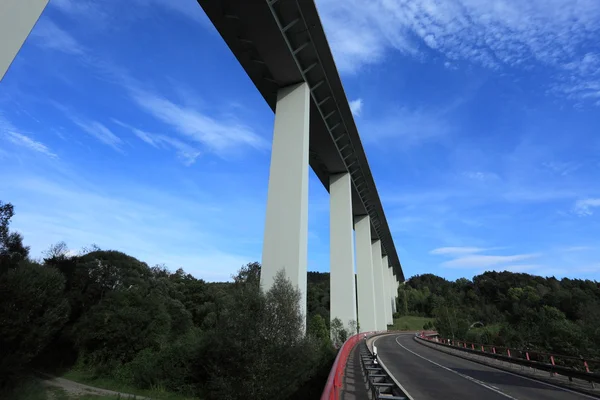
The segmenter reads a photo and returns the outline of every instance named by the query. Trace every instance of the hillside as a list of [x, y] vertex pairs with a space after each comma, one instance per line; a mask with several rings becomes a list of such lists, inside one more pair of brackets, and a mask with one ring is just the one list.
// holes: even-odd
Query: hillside
[[600, 356], [600, 289], [597, 282], [588, 280], [547, 278], [520, 273], [502, 272], [487, 272], [470, 280], [463, 278], [452, 282], [431, 274], [411, 277], [399, 290], [398, 307], [399, 315], [414, 315], [434, 318], [434, 326], [442, 335], [481, 343], [501, 345], [572, 355]]

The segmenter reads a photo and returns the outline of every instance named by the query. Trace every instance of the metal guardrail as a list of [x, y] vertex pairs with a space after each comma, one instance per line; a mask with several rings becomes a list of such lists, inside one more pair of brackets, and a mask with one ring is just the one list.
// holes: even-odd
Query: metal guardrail
[[329, 375], [323, 392], [321, 396], [321, 400], [338, 400], [340, 395], [340, 391], [343, 384], [343, 379], [344, 373], [350, 352], [356, 345], [358, 343], [366, 337], [369, 337], [377, 332], [364, 332], [352, 336], [343, 343], [339, 350]]
[[374, 336], [389, 333], [388, 331], [373, 331], [369, 332], [363, 332], [349, 338], [340, 348], [334, 362], [320, 400], [339, 400], [341, 391], [343, 384], [344, 374], [350, 353], [357, 345], [361, 346], [360, 350], [361, 366], [365, 375], [371, 395], [371, 399], [376, 400], [408, 400], [408, 398], [388, 375], [384, 368], [379, 367], [377, 371], [382, 370], [376, 374], [370, 374], [376, 369], [369, 369], [381, 364], [376, 354], [371, 354], [367, 345], [366, 340]]
[[[511, 352], [509, 348], [498, 347], [442, 338], [436, 340], [432, 336], [421, 333], [414, 336], [419, 340], [426, 341], [435, 345], [452, 349], [493, 359], [540, 370], [565, 376], [570, 379], [574, 378], [579, 379], [593, 383], [600, 383], [600, 374], [596, 373], [590, 371], [588, 361], [582, 358], [556, 355], [545, 353], [530, 353], [526, 351], [518, 350]], [[562, 365], [558, 365], [557, 360], [565, 361], [566, 360], [577, 361], [583, 368], [579, 369]], [[548, 357], [549, 362], [539, 361], [532, 359], [532, 354], [538, 356], [542, 354]]]
[[360, 350], [361, 364], [365, 377], [365, 381], [368, 385], [372, 400], [408, 400], [408, 398], [401, 388], [398, 387], [381, 363], [377, 354], [376, 346], [373, 346], [373, 353], [370, 353], [366, 341], [360, 344], [361, 348]]

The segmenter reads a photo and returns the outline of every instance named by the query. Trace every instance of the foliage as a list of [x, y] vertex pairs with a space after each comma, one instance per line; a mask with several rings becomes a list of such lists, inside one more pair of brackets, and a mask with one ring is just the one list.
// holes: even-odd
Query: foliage
[[310, 306], [308, 334], [304, 335], [305, 321], [299, 307], [300, 294], [282, 274], [278, 275], [272, 288], [265, 294], [260, 288], [260, 263], [251, 263], [242, 267], [231, 283], [208, 283], [179, 269], [173, 272], [161, 265], [152, 267], [119, 251], [104, 251], [93, 245], [76, 255], [62, 242], [51, 246], [40, 263], [32, 262], [20, 234], [10, 231], [9, 224], [14, 212], [12, 205], [0, 203], [0, 377], [0, 384], [16, 384], [19, 372], [30, 366], [51, 371], [70, 369], [100, 385], [118, 390], [120, 386], [151, 393], [153, 398], [170, 398], [155, 393], [169, 393], [206, 398], [250, 398], [257, 399], [314, 397], [322, 389], [335, 356], [328, 332], [328, 275], [309, 276]]
[[330, 316], [330, 277], [329, 273], [311, 272], [307, 272], [307, 310], [308, 320], [310, 320], [313, 316], [317, 314], [321, 316], [327, 325], [329, 330]]
[[259, 399], [286, 398], [292, 395], [302, 381], [309, 378], [318, 353], [317, 341], [310, 336], [303, 336], [304, 324], [299, 306], [300, 292], [290, 284], [281, 271], [276, 277], [272, 288], [264, 294], [257, 285], [250, 283], [240, 284], [233, 293], [232, 306], [219, 316], [216, 328], [207, 339], [206, 347], [208, 355], [207, 371], [211, 394], [226, 399]]
[[330, 335], [328, 331], [327, 326], [323, 318], [320, 314], [315, 314], [309, 319], [307, 330], [308, 334], [313, 336], [317, 339], [322, 341], [326, 341], [330, 339]]
[[9, 203], [4, 203], [0, 200], [0, 273], [3, 273], [12, 268], [17, 267], [20, 262], [27, 259], [29, 252], [29, 247], [23, 246], [23, 238], [18, 232], [9, 232], [10, 219], [14, 216], [14, 207]]
[[332, 341], [335, 347], [338, 348], [347, 340], [349, 336], [348, 331], [344, 326], [342, 321], [338, 318], [334, 318], [331, 322], [330, 327]]
[[44, 267], [30, 262], [22, 261], [19, 267], [8, 271], [0, 276], [0, 343], [0, 384], [16, 373], [47, 346], [54, 337], [55, 333], [61, 328], [68, 318], [69, 308], [68, 302], [63, 297], [64, 279], [60, 272], [53, 268]]
[[527, 274], [504, 272], [486, 272], [470, 280], [463, 278], [453, 282], [429, 274], [414, 276], [398, 289], [398, 309], [402, 315], [421, 315], [434, 318], [434, 326], [442, 335], [480, 343], [502, 345], [526, 349], [572, 355], [600, 356], [600, 347], [596, 345], [600, 337], [600, 288], [597, 282], [575, 279], [532, 276]]

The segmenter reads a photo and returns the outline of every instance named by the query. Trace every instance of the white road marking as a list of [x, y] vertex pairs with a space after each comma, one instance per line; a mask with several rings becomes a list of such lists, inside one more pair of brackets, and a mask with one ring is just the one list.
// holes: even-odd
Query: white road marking
[[[556, 385], [532, 378], [517, 374], [494, 367], [494, 366], [483, 363], [477, 363], [507, 374], [543, 385], [545, 385], [559, 390], [567, 392], [587, 398], [595, 400], [598, 400], [598, 397], [597, 397], [580, 392]], [[476, 361], [466, 359], [469, 361], [475, 362]], [[397, 342], [400, 346], [405, 347], [403, 346]]]
[[[380, 364], [388, 375], [400, 389], [406, 396], [409, 400], [414, 400], [413, 398], [408, 392], [400, 383], [391, 373], [387, 368], [381, 359], [378, 355], [378, 360]], [[373, 345], [374, 345], [378, 338], [377, 338], [373, 341]]]
[[450, 368], [446, 367], [423, 356], [418, 354], [407, 348], [398, 342], [398, 338], [401, 336], [397, 336], [395, 342], [400, 346], [407, 351], [418, 357], [427, 361], [437, 366], [455, 374], [474, 383], [486, 388], [503, 396], [512, 400], [519, 400], [483, 382], [469, 376], [456, 371]]

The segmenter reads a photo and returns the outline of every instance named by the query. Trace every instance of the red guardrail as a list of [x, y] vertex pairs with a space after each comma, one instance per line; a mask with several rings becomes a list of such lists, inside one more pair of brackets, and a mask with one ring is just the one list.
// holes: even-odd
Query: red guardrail
[[359, 341], [371, 335], [376, 332], [363, 332], [350, 337], [340, 348], [332, 367], [328, 379], [321, 397], [321, 400], [338, 400], [340, 395], [340, 391], [343, 384], [343, 378], [345, 369], [350, 352]]
[[578, 357], [521, 349], [470, 342], [462, 340], [441, 338], [436, 339], [426, 336], [427, 332], [422, 332], [419, 337], [432, 341], [436, 341], [451, 346], [470, 350], [475, 352], [486, 353], [492, 355], [503, 355], [511, 358], [535, 362], [574, 369], [587, 372], [591, 372], [600, 370], [600, 360], [594, 359], [587, 357]]

